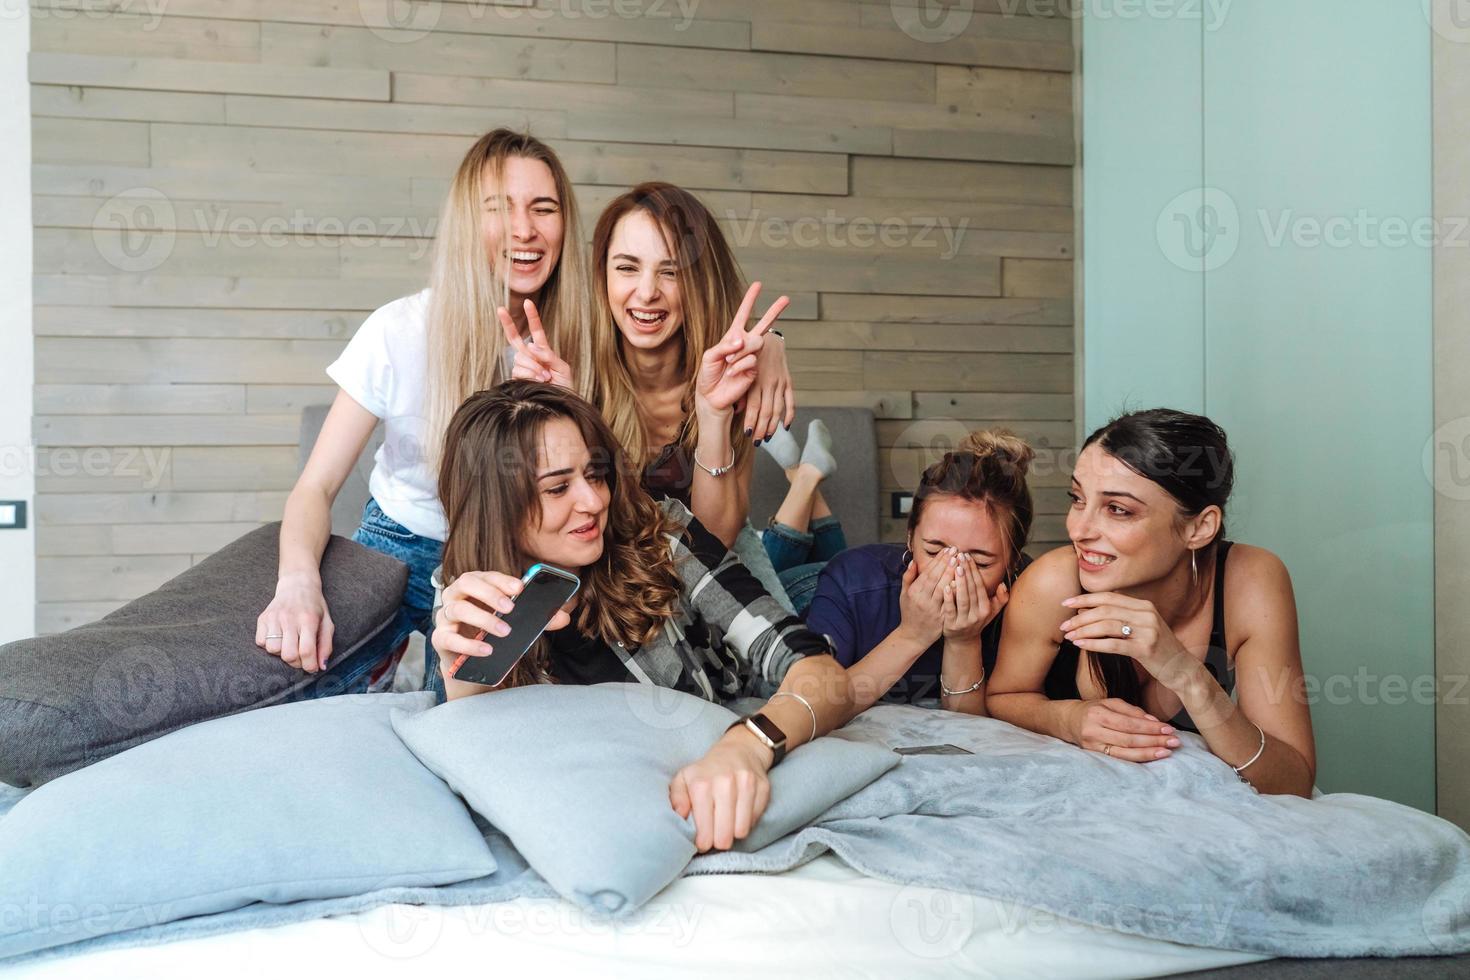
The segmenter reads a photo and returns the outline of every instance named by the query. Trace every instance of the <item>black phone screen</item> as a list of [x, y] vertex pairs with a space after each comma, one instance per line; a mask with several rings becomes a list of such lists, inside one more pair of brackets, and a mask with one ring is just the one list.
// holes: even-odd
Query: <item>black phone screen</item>
[[515, 601], [514, 609], [500, 618], [512, 629], [506, 637], [483, 636], [483, 640], [492, 646], [492, 653], [482, 657], [474, 656], [466, 658], [454, 675], [455, 680], [494, 686], [500, 684], [541, 635], [554, 615], [577, 591], [580, 583], [568, 574], [541, 569], [528, 581]]

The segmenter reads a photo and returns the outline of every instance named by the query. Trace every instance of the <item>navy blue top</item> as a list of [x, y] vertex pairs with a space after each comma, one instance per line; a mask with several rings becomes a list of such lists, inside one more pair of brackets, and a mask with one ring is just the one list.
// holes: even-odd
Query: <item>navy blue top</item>
[[[897, 544], [875, 544], [848, 549], [831, 560], [821, 572], [812, 602], [805, 615], [809, 630], [826, 636], [838, 661], [846, 668], [866, 655], [898, 627], [901, 621], [900, 596], [902, 587], [904, 546]], [[914, 662], [910, 669], [881, 700], [908, 703], [923, 699], [940, 697], [939, 675], [943, 656], [942, 636]], [[988, 675], [995, 665], [1004, 611], [984, 629], [981, 638], [982, 661]], [[1023, 555], [1022, 568], [1030, 559]]]

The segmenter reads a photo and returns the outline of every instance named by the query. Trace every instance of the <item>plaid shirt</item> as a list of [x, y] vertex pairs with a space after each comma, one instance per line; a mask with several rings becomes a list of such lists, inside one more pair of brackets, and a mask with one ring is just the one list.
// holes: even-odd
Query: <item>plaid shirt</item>
[[701, 524], [684, 505], [668, 497], [660, 502], [665, 514], [684, 527], [685, 536], [668, 535], [669, 546], [682, 587], [678, 612], [650, 642], [634, 650], [614, 647], [632, 681], [676, 689], [713, 701], [770, 692], [780, 685], [791, 665], [805, 656], [831, 654], [830, 645], [772, 598], [734, 552]]
[[[619, 644], [611, 648], [626, 669], [624, 680], [674, 689], [716, 702], [742, 696], [767, 696], [778, 687], [793, 664], [806, 656], [832, 654], [829, 644], [771, 597], [735, 553], [702, 525], [682, 503], [668, 497], [660, 502], [661, 509], [684, 531], [666, 536], [682, 588], [677, 610], [650, 642], [631, 650]], [[441, 602], [440, 569], [435, 569], [435, 619]]]

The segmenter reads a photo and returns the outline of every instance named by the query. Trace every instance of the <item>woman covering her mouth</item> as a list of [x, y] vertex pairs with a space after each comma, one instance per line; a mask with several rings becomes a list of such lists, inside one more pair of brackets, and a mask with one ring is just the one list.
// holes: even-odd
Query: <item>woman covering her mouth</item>
[[1122, 416], [1092, 434], [1085, 443], [1071, 481], [1067, 530], [1072, 543], [1040, 557], [1020, 576], [1008, 606], [987, 705], [993, 716], [1121, 760], [1141, 763], [1166, 758], [1180, 745], [1177, 730], [1198, 732], [1210, 750], [1261, 792], [1310, 796], [1315, 776], [1314, 738], [1304, 691], [1294, 594], [1282, 560], [1263, 548], [1225, 540], [1225, 509], [1233, 484], [1233, 460], [1224, 431], [1206, 417], [1156, 408]]

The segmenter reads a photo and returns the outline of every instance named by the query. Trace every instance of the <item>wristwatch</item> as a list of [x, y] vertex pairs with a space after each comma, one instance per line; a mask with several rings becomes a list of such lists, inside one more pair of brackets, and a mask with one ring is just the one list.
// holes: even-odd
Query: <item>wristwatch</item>
[[757, 712], [743, 717], [732, 724], [726, 731], [743, 726], [773, 752], [772, 767], [780, 763], [786, 753], [787, 738], [780, 728], [762, 713]]

